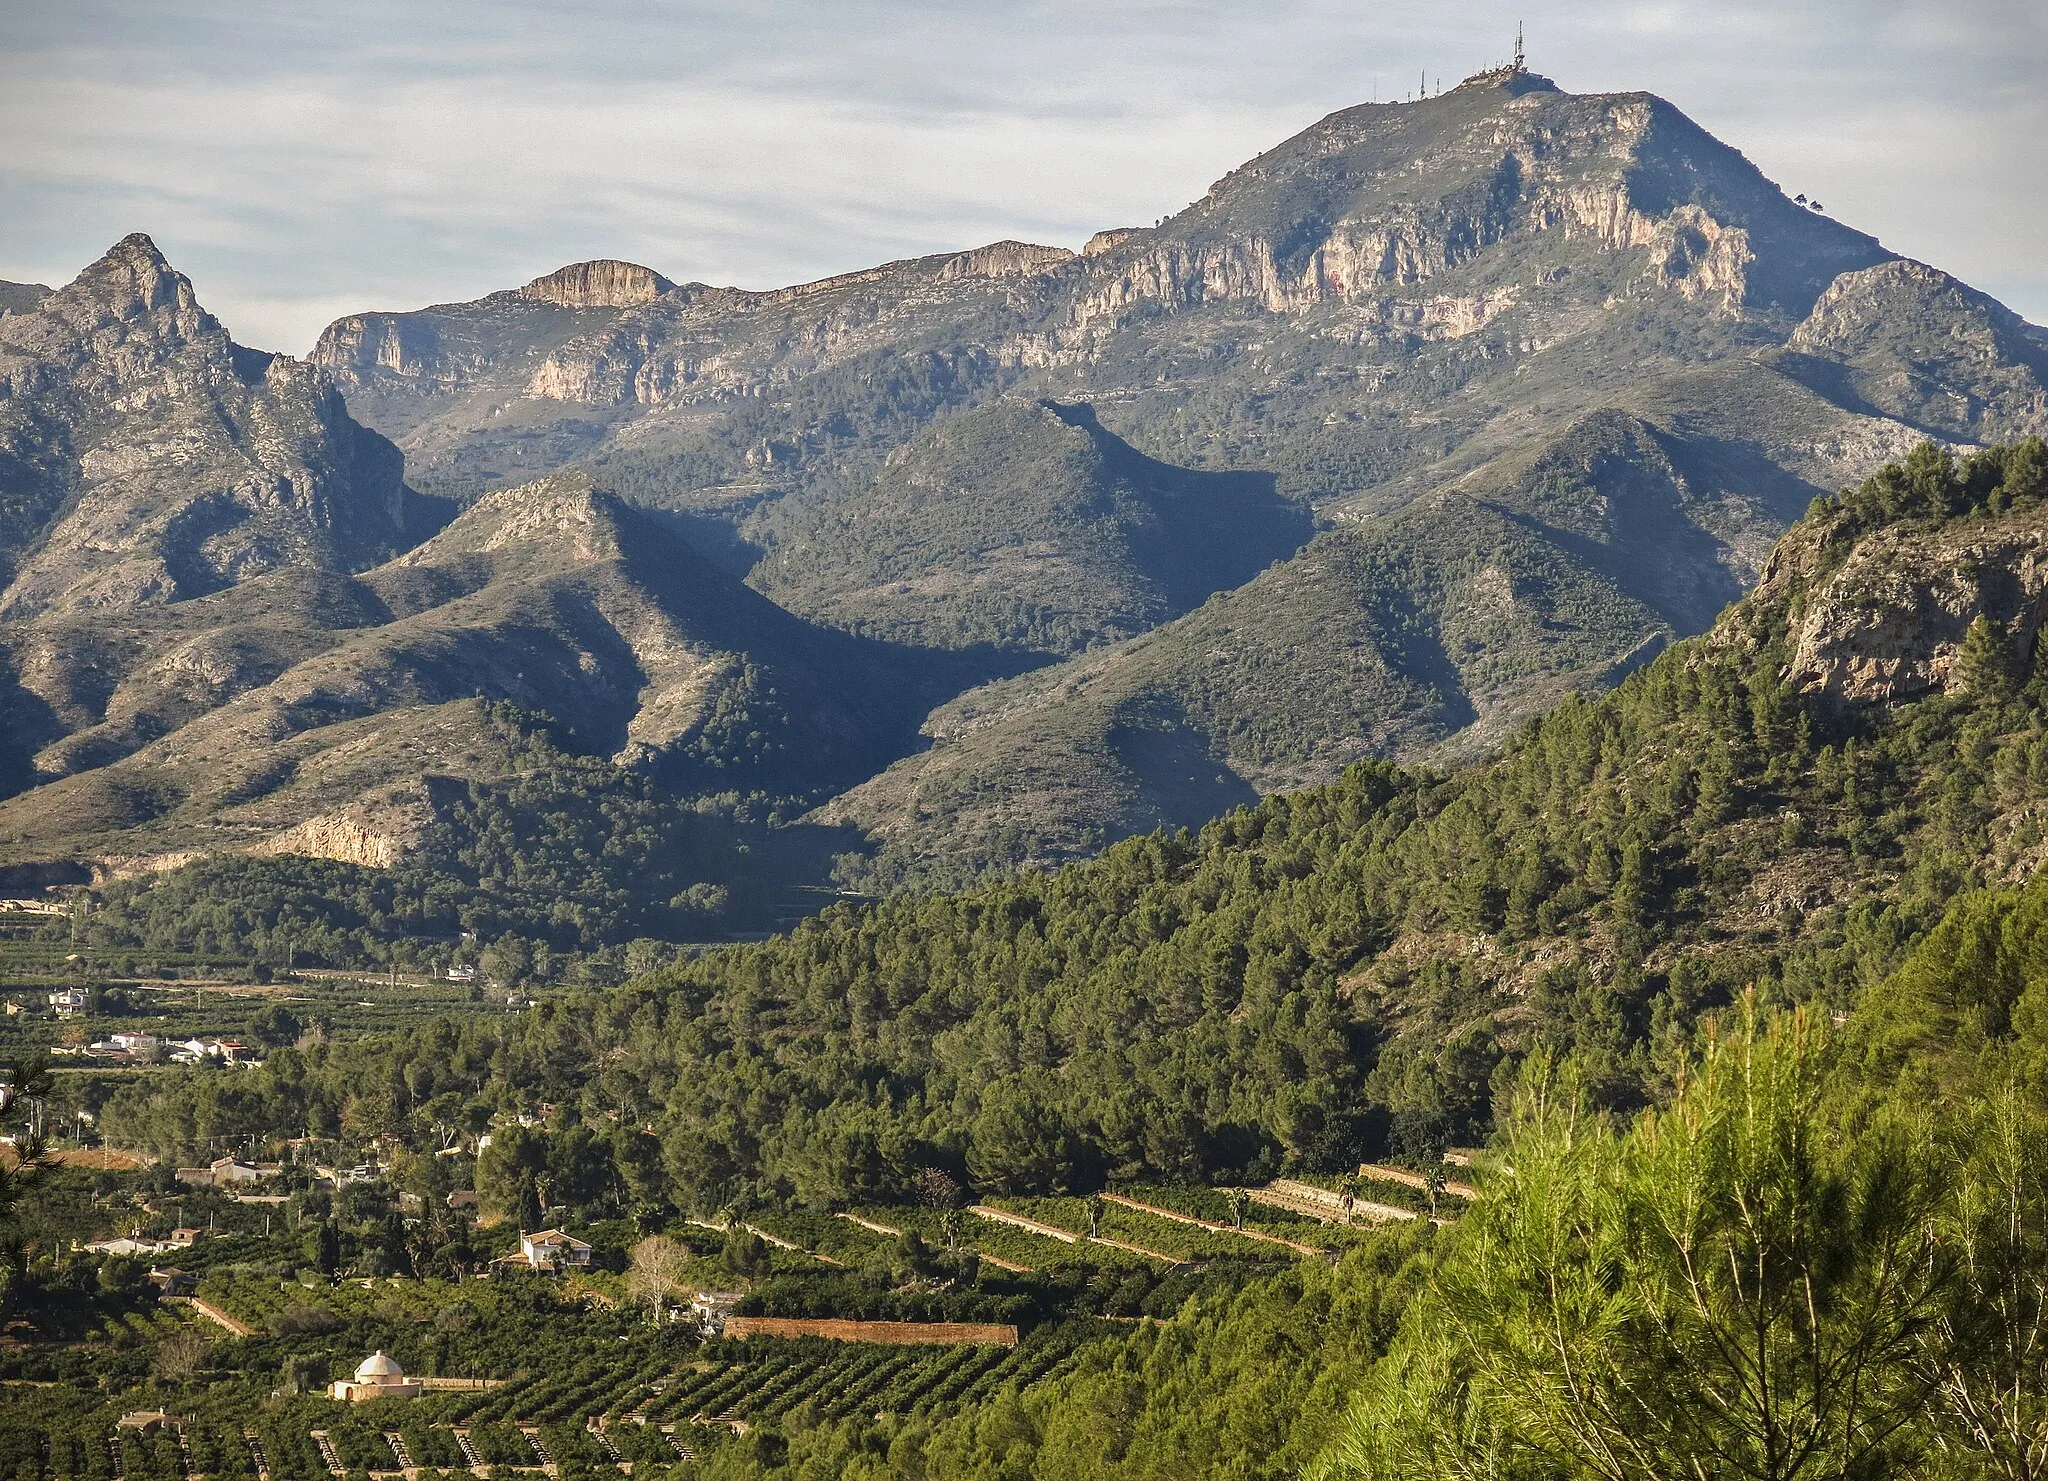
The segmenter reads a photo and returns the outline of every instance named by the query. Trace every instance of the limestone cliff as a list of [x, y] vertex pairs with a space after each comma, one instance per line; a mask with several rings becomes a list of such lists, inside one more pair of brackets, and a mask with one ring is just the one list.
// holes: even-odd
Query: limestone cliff
[[623, 308], [650, 302], [676, 285], [644, 266], [615, 260], [603, 259], [567, 265], [518, 289], [520, 297], [572, 309]]
[[387, 441], [355, 423], [324, 373], [306, 363], [237, 346], [145, 236], [134, 234], [30, 311], [0, 318], [0, 473], [9, 494], [0, 516], [0, 622], [51, 612], [117, 609], [178, 601], [284, 567], [350, 568], [365, 565], [403, 543], [406, 510], [399, 455]]
[[1906, 700], [1963, 683], [1955, 665], [1970, 626], [1980, 617], [1990, 620], [2018, 661], [2031, 660], [2048, 608], [2048, 514], [2038, 508], [1946, 524], [1932, 529], [1893, 526], [1847, 541], [1835, 519], [1800, 528], [1775, 552], [1758, 594], [1765, 602], [1798, 594], [1791, 621], [1792, 655], [1786, 673], [1799, 690], [1828, 710]]

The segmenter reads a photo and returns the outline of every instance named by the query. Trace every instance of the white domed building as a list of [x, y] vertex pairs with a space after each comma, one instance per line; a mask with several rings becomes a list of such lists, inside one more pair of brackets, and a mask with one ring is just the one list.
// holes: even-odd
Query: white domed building
[[418, 1380], [407, 1377], [401, 1365], [387, 1353], [379, 1350], [359, 1364], [353, 1380], [339, 1380], [330, 1385], [330, 1397], [347, 1402], [361, 1402], [381, 1398], [413, 1398], [424, 1392], [424, 1384]]

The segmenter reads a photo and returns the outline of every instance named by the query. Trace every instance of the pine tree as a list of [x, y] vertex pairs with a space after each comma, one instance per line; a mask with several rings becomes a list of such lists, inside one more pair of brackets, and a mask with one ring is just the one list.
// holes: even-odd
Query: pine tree
[[1924, 1362], [1925, 1342], [1953, 1286], [1953, 1267], [1935, 1253], [1933, 1159], [1901, 1132], [1837, 1141], [1822, 1102], [1818, 1045], [1801, 1018], [1763, 1022], [1750, 999], [1741, 1031], [1707, 1048], [1667, 1112], [1647, 1112], [1624, 1134], [1548, 1073], [1534, 1072], [1501, 1155], [1513, 1172], [1467, 1215], [1455, 1253], [1404, 1327], [1404, 1344], [1376, 1370], [1319, 1473], [1324, 1477], [1557, 1475], [1627, 1481], [1713, 1475], [1767, 1481], [1890, 1476], [1909, 1458], [1908, 1430], [1927, 1413], [1936, 1381]]
[[1954, 665], [1953, 678], [1966, 693], [1990, 699], [2002, 699], [2010, 696], [2016, 686], [2018, 675], [2009, 644], [1998, 626], [1981, 613], [1967, 629]]

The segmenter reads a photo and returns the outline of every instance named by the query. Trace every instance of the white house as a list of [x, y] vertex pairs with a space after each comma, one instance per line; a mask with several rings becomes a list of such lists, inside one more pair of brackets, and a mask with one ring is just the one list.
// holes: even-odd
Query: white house
[[692, 1300], [690, 1310], [704, 1333], [708, 1336], [721, 1334], [727, 1321], [745, 1298], [743, 1292], [701, 1291]]
[[362, 1402], [382, 1398], [413, 1398], [424, 1392], [424, 1385], [418, 1380], [407, 1377], [398, 1362], [380, 1349], [360, 1364], [352, 1380], [340, 1380], [333, 1383], [329, 1391], [331, 1398], [346, 1402]]
[[591, 1260], [592, 1246], [561, 1231], [552, 1229], [521, 1235], [521, 1256], [526, 1263], [536, 1270], [556, 1270], [568, 1267], [587, 1267]]
[[82, 1013], [87, 1009], [88, 995], [86, 989], [73, 987], [48, 994], [48, 1002], [59, 1018], [68, 1018]]
[[196, 1064], [210, 1061], [224, 1064], [253, 1062], [254, 1058], [242, 1042], [234, 1039], [208, 1039], [195, 1037], [172, 1045], [169, 1050], [169, 1057], [180, 1063]]

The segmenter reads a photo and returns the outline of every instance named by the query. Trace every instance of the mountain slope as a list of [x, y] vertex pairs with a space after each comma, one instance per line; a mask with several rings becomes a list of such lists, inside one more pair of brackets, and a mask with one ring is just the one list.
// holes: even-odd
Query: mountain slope
[[353, 421], [323, 374], [297, 361], [237, 347], [195, 300], [189, 281], [170, 269], [147, 238], [129, 236], [70, 284], [0, 322], [0, 581], [0, 620], [31, 618], [44, 612], [133, 607], [200, 595], [283, 566], [357, 569], [407, 542], [408, 510], [400, 458], [390, 444]]
[[[885, 647], [803, 624], [744, 587], [644, 517], [569, 475], [483, 497], [422, 546], [354, 578], [274, 577], [171, 609], [176, 624], [128, 625], [134, 661], [102, 706], [104, 718], [43, 749], [35, 763], [51, 782], [0, 806], [0, 847], [16, 857], [233, 847], [340, 853], [363, 862], [390, 862], [421, 828], [421, 774], [502, 775], [512, 753], [478, 738], [496, 722], [473, 700], [504, 701], [555, 717], [560, 733], [579, 749], [655, 775], [684, 792], [800, 792], [846, 785], [893, 756], [937, 697], [929, 664], [913, 672]], [[16, 643], [45, 642], [75, 658], [64, 634], [42, 629]]]
[[886, 460], [869, 487], [829, 502], [804, 526], [786, 518], [772, 558], [761, 563], [753, 579], [773, 598], [809, 618], [922, 646], [949, 648], [979, 644], [1057, 654], [1137, 634], [1251, 578], [1263, 565], [1291, 554], [1313, 530], [1306, 510], [1277, 496], [1260, 475], [1189, 472], [1150, 460], [1098, 426], [1091, 408], [1005, 399], [949, 416]]
[[[1326, 779], [1350, 758], [1481, 746], [1567, 688], [1602, 686], [1658, 642], [1700, 630], [1756, 576], [1772, 540], [1815, 497], [1856, 481], [1927, 435], [1972, 443], [2048, 430], [2048, 364], [2039, 335], [1993, 301], [1800, 204], [1666, 102], [1643, 94], [1576, 96], [1514, 71], [1482, 75], [1440, 98], [1341, 110], [1223, 178], [1202, 199], [1154, 228], [1102, 232], [1080, 255], [1001, 244], [760, 295], [686, 285], [615, 306], [556, 309], [519, 296], [337, 322], [316, 352], [364, 414], [406, 445], [423, 477], [458, 492], [548, 461], [585, 465], [629, 499], [677, 512], [697, 540], [778, 600], [822, 621], [942, 649], [980, 640], [1055, 656], [1122, 639], [1130, 649], [997, 689], [932, 718], [937, 748], [830, 810], [957, 865], [1062, 857], [1155, 821], [1192, 822], [1237, 790]], [[1124, 544], [1130, 514], [1078, 515], [1099, 477], [1062, 461], [1059, 438], [1020, 435], [1015, 410], [1039, 400], [1163, 470], [1251, 477], [1340, 527], [1286, 569], [1197, 611], [1153, 593]], [[1501, 546], [1500, 581], [1433, 596], [1420, 617], [1375, 561], [1456, 584], [1490, 568], [1478, 544]], [[1592, 478], [1541, 469], [1550, 449], [1570, 464], [1592, 428], [1636, 424]], [[1210, 655], [1221, 632], [1286, 632], [1248, 643], [1269, 683]], [[932, 829], [969, 796], [989, 821], [941, 844]], [[1546, 591], [1534, 631], [1515, 606], [1524, 579]], [[1291, 727], [1285, 742], [1246, 743], [1235, 710], [1262, 732]]]
[[[1293, 559], [1137, 641], [961, 695], [925, 722], [934, 745], [828, 805], [820, 816], [861, 826], [885, 843], [872, 880], [955, 881], [989, 862], [1048, 864], [1158, 826], [1192, 826], [1251, 795], [1332, 781], [1347, 765], [1379, 755], [1467, 755], [1502, 742], [1514, 725], [1573, 691], [1607, 687], [1679, 636], [1700, 630], [1758, 574], [1757, 559], [1784, 499], [1731, 497], [1715, 473], [1729, 453], [1716, 439], [1677, 435], [1619, 411], [1592, 414], [1518, 467], [1500, 468], [1395, 513], [1338, 525]], [[1790, 480], [1784, 492], [1805, 498], [1812, 490]]]

